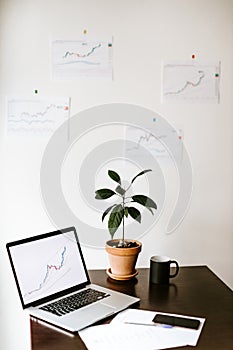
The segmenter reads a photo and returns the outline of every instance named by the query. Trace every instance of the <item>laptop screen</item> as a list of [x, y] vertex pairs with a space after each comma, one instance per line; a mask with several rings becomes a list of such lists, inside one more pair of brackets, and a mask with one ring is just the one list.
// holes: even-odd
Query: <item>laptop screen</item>
[[38, 301], [46, 301], [53, 297], [62, 295], [66, 292], [75, 290], [89, 283], [89, 279], [76, 232], [74, 227], [57, 231], [13, 242], [7, 244], [7, 248], [23, 307], [26, 307], [34, 304]]

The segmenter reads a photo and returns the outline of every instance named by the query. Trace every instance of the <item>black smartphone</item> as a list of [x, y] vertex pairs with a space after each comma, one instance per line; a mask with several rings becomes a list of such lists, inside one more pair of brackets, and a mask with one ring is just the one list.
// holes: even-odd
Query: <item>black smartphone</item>
[[159, 314], [155, 314], [157, 315], [153, 318], [153, 322], [156, 323], [165, 324], [173, 326], [186, 327], [184, 328], [198, 329], [200, 324], [200, 321], [196, 319], [192, 319], [183, 317], [174, 316]]

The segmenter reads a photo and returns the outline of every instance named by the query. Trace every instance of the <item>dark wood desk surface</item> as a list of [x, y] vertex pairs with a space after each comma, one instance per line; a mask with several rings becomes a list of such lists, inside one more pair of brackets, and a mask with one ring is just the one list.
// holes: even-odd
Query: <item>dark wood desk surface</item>
[[[141, 298], [140, 304], [134, 307], [141, 309], [182, 314], [207, 318], [196, 348], [194, 349], [211, 350], [233, 350], [233, 293], [207, 266], [196, 266], [194, 267], [181, 267], [178, 276], [172, 280], [170, 286], [160, 285], [149, 285], [149, 269], [139, 269], [139, 274], [135, 279], [125, 282], [120, 282], [114, 281], [108, 278], [104, 270], [93, 270], [89, 271], [92, 283], [100, 284], [100, 285]], [[31, 338], [32, 350], [68, 350], [87, 349], [78, 335], [71, 337], [56, 331], [32, 320], [31, 321]], [[182, 347], [181, 349], [187, 349], [191, 347]]]

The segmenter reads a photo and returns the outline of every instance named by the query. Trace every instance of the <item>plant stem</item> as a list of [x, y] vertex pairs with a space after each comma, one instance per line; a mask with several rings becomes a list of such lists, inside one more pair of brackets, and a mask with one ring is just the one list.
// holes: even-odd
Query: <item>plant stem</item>
[[125, 192], [127, 192], [132, 185], [132, 183], [130, 183], [128, 187], [128, 188], [125, 189]]

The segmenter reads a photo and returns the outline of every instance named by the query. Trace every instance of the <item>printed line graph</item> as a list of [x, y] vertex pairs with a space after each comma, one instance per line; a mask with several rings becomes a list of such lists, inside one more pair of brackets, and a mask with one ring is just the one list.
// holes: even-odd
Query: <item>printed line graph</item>
[[81, 54], [79, 53], [71, 52], [67, 51], [63, 57], [64, 58], [68, 57], [69, 56], [74, 56], [80, 58], [80, 57], [83, 58], [88, 57], [95, 52], [95, 50], [101, 47], [101, 43], [97, 44], [96, 46], [92, 47], [90, 51], [86, 53]]
[[40, 283], [38, 287], [34, 289], [27, 292], [24, 296], [27, 297], [27, 296], [32, 294], [38, 291], [39, 291], [45, 286], [47, 281], [48, 281], [50, 274], [50, 272], [54, 270], [55, 271], [59, 271], [63, 267], [65, 259], [65, 254], [67, 249], [65, 245], [61, 254], [61, 261], [59, 265], [47, 264], [46, 266], [46, 270], [45, 275], [43, 279]]
[[[144, 135], [139, 135], [135, 146], [130, 149], [134, 149], [138, 150], [140, 147], [141, 146], [152, 143], [153, 144], [153, 148], [159, 151], [159, 152], [163, 152], [157, 148], [155, 148], [155, 143], [162, 139], [166, 137], [165, 135], [161, 135], [159, 138], [157, 137], [153, 134], [149, 132], [146, 132], [142, 134]], [[130, 150], [129, 147], [128, 150]]]
[[54, 132], [69, 116], [69, 98], [62, 99], [60, 98], [29, 98], [17, 97], [15, 98], [8, 98], [8, 133], [13, 134], [41, 134]]
[[54, 123], [54, 120], [44, 119], [39, 118], [42, 117], [46, 116], [52, 109], [56, 108], [56, 105], [52, 104], [50, 104], [50, 105], [46, 107], [44, 111], [30, 114], [31, 113], [26, 112], [22, 112], [20, 116], [22, 117], [19, 119], [15, 118], [15, 115], [12, 114], [8, 116], [9, 123], [10, 122], [15, 123], [24, 122], [28, 124], [37, 123], [46, 123], [46, 122], [50, 123]]
[[197, 81], [198, 82], [191, 81], [189, 80], [185, 82], [184, 86], [176, 91], [171, 91], [165, 92], [165, 95], [174, 94], [179, 94], [187, 89], [189, 86], [194, 87], [198, 87], [201, 83], [202, 80], [205, 76], [204, 72], [200, 70], [198, 72], [199, 76], [200, 75]]
[[210, 63], [192, 61], [190, 62], [184, 62], [165, 62], [163, 66], [163, 81], [162, 94], [163, 102], [200, 102], [219, 103], [219, 94], [220, 62]]
[[52, 67], [53, 77], [56, 79], [63, 79], [92, 78], [108, 78], [112, 79], [112, 40], [93, 40], [86, 38], [85, 39], [75, 40], [54, 40], [51, 45], [52, 55]]

